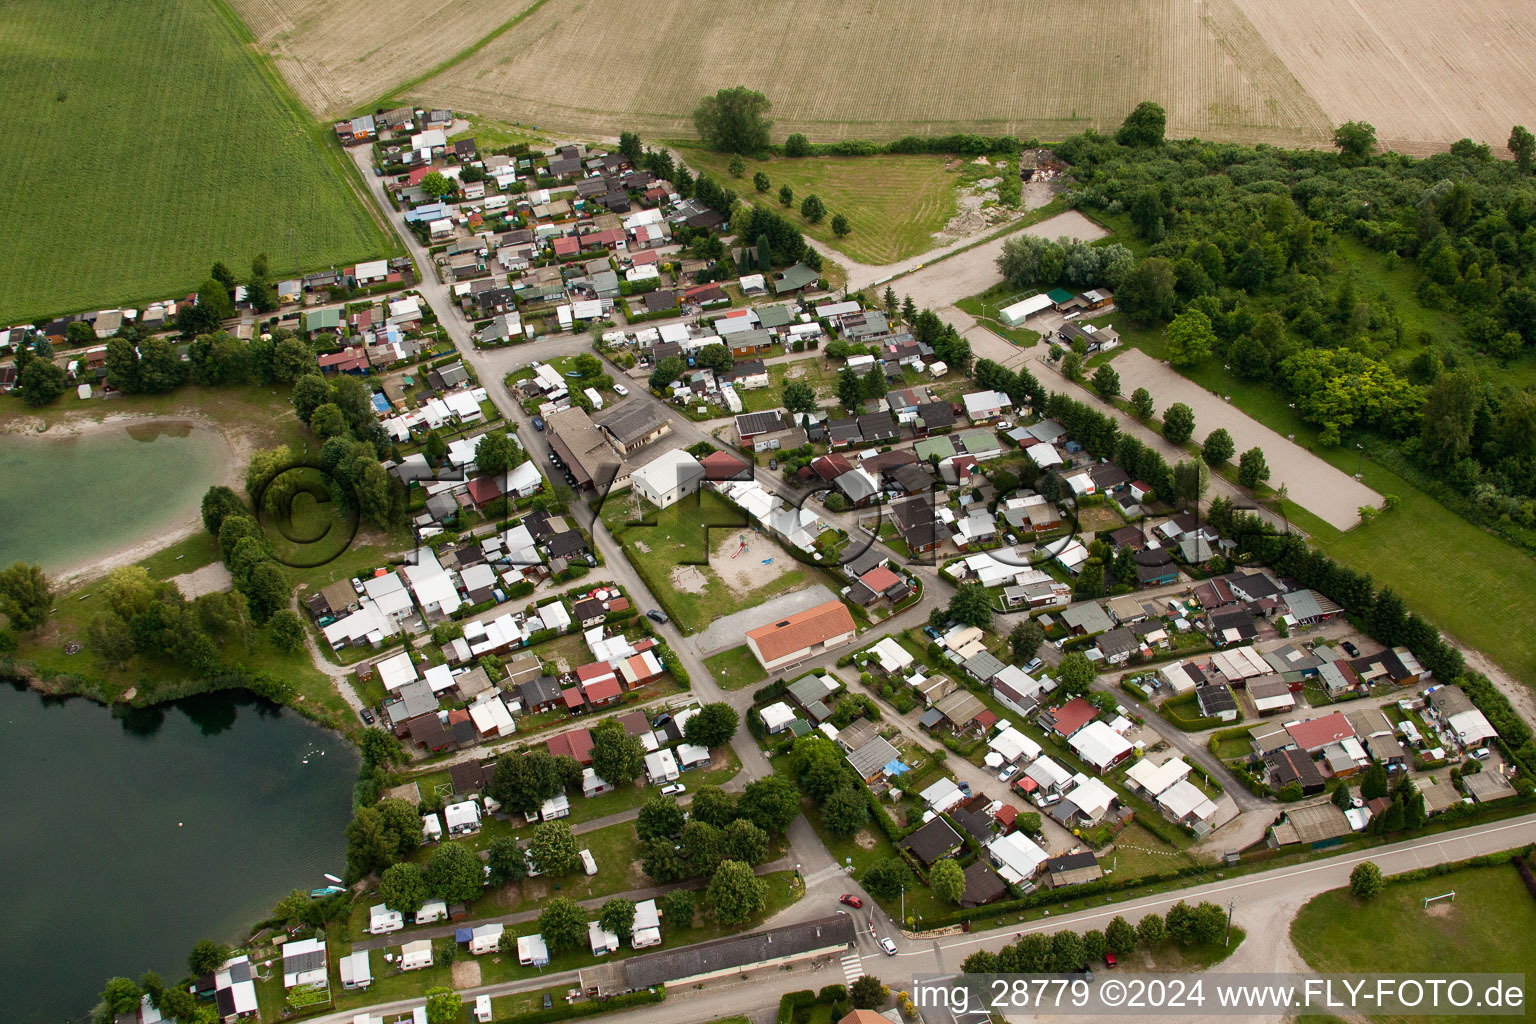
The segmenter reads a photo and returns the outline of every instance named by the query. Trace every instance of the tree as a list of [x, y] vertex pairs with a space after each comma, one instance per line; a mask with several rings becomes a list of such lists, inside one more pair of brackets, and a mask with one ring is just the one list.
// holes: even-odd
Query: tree
[[232, 489], [222, 485], [215, 485], [206, 492], [201, 502], [201, 515], [205, 528], [211, 534], [218, 536], [224, 517], [231, 514], [249, 515], [249, 510]]
[[747, 819], [739, 818], [730, 822], [724, 829], [721, 836], [722, 853], [725, 859], [743, 862], [755, 866], [766, 861], [768, 850], [768, 837], [765, 831]]
[[1078, 695], [1086, 694], [1097, 674], [1092, 663], [1081, 651], [1071, 651], [1063, 657], [1057, 669], [1057, 677], [1063, 692], [1067, 694]]
[[1082, 355], [1075, 351], [1068, 351], [1063, 358], [1061, 366], [1061, 371], [1066, 378], [1073, 381], [1078, 381], [1082, 374]]
[[1103, 958], [1108, 948], [1107, 939], [1104, 932], [1095, 929], [1085, 932], [1082, 937], [1085, 955], [1089, 963], [1094, 962]]
[[108, 662], [123, 664], [134, 654], [134, 639], [128, 622], [118, 615], [110, 613], [99, 613], [92, 619], [87, 631], [87, 641], [89, 646]]
[[138, 1008], [142, 994], [138, 986], [130, 979], [123, 977], [115, 977], [108, 980], [100, 997], [114, 1017], [131, 1013]]
[[1137, 936], [1136, 929], [1126, 921], [1125, 917], [1117, 915], [1105, 929], [1104, 935], [1107, 948], [1118, 956], [1122, 956], [1134, 950], [1137, 943]]
[[1119, 374], [1107, 363], [1098, 368], [1092, 378], [1092, 383], [1096, 391], [1102, 398], [1110, 399], [1121, 394], [1121, 384]]
[[876, 1010], [884, 1005], [889, 996], [889, 988], [877, 977], [865, 974], [853, 982], [848, 991], [851, 1004], [855, 1009]]
[[1154, 399], [1148, 390], [1143, 387], [1139, 387], [1131, 394], [1130, 401], [1134, 415], [1143, 420], [1150, 418], [1155, 411]]
[[695, 892], [684, 889], [678, 889], [665, 893], [657, 898], [658, 909], [662, 917], [666, 919], [669, 925], [679, 928], [691, 927], [694, 916], [697, 900]]
[[934, 896], [941, 901], [958, 905], [965, 888], [964, 871], [955, 859], [942, 859], [929, 869], [929, 880]]
[[1166, 124], [1166, 114], [1162, 107], [1152, 101], [1143, 101], [1137, 105], [1125, 119], [1116, 133], [1115, 141], [1121, 145], [1143, 147], [1160, 145], [1164, 140]]
[[441, 199], [457, 191], [457, 186], [450, 178], [438, 171], [431, 171], [423, 177], [419, 185], [423, 192], [436, 199]]
[[792, 133], [786, 139], [783, 149], [785, 157], [797, 158], [806, 156], [810, 154], [811, 148], [806, 136], [800, 133]]
[[1334, 805], [1340, 809], [1347, 811], [1352, 805], [1352, 799], [1350, 790], [1347, 784], [1341, 783], [1334, 791], [1331, 799]]
[[490, 870], [489, 881], [492, 886], [499, 888], [513, 882], [521, 881], [526, 875], [526, 864], [525, 855], [515, 838], [508, 836], [499, 836], [489, 846], [487, 864]]
[[1193, 940], [1194, 918], [1194, 910], [1182, 899], [1170, 906], [1165, 918], [1167, 935], [1180, 945], [1187, 945]]
[[1172, 319], [1165, 331], [1168, 361], [1172, 366], [1181, 367], [1193, 365], [1208, 357], [1216, 341], [1216, 336], [1209, 317], [1199, 309], [1189, 309]]
[[768, 148], [771, 123], [765, 116], [772, 105], [764, 95], [743, 86], [718, 90], [713, 96], [705, 97], [693, 111], [693, 121], [699, 136], [715, 150], [743, 154], [756, 153]]
[[973, 581], [957, 586], [948, 606], [948, 617], [953, 621], [985, 630], [991, 629], [993, 615], [990, 592], [980, 583]]
[[50, 585], [40, 566], [17, 561], [10, 568], [0, 571], [0, 613], [5, 614], [13, 628], [26, 632], [35, 631], [44, 624], [52, 607], [53, 596]]
[[1209, 468], [1205, 462], [1199, 460], [1191, 461], [1181, 460], [1173, 469], [1174, 494], [1182, 502], [1191, 505], [1197, 504], [1207, 489], [1209, 482]]
[[1207, 437], [1202, 448], [1202, 457], [1206, 464], [1214, 468], [1230, 461], [1235, 451], [1235, 445], [1229, 432], [1223, 428], [1218, 428], [1210, 433]]
[[1512, 128], [1507, 145], [1514, 157], [1517, 168], [1522, 175], [1531, 173], [1533, 162], [1536, 157], [1536, 137], [1522, 125], [1517, 125]]
[[807, 382], [796, 380], [790, 380], [785, 383], [782, 392], [782, 401], [785, 408], [791, 412], [812, 412], [816, 407], [816, 400], [814, 389]]
[[1367, 801], [1388, 795], [1389, 789], [1388, 777], [1385, 768], [1379, 763], [1372, 763], [1361, 781], [1359, 793], [1362, 799]]
[[664, 390], [674, 381], [678, 380], [687, 369], [686, 363], [678, 356], [669, 356], [658, 360], [648, 380], [649, 387], [653, 391], [660, 392]]
[[577, 842], [567, 822], [557, 820], [543, 823], [537, 826], [529, 843], [528, 850], [533, 862], [541, 872], [556, 877], [569, 875], [580, 869], [581, 862]]
[[838, 374], [837, 391], [840, 402], [844, 408], [850, 412], [858, 410], [862, 405], [864, 397], [864, 390], [863, 383], [856, 371], [845, 366]]
[[1138, 943], [1141, 947], [1149, 949], [1157, 946], [1164, 940], [1166, 932], [1163, 918], [1155, 913], [1149, 913], [1140, 920], [1136, 927]]
[[187, 955], [187, 964], [189, 973], [196, 977], [216, 972], [229, 958], [231, 950], [227, 945], [210, 939], [203, 939], [196, 942]]
[[911, 871], [899, 857], [888, 857], [876, 862], [866, 869], [859, 881], [871, 895], [881, 899], [895, 899], [912, 880]]
[[587, 942], [587, 919], [585, 911], [575, 901], [563, 896], [557, 896], [547, 900], [538, 918], [539, 931], [551, 952], [578, 949]]
[[741, 862], [728, 860], [722, 862], [716, 870], [705, 892], [705, 906], [718, 923], [726, 928], [741, 925], [764, 910], [767, 900], [767, 883], [755, 876], [750, 866]]
[[634, 901], [621, 897], [613, 897], [606, 901], [600, 910], [599, 923], [606, 930], [616, 933], [621, 941], [630, 941], [636, 909]]
[[463, 1017], [464, 1005], [462, 998], [451, 988], [438, 986], [426, 990], [426, 1013], [428, 1024], [459, 1024]]
[[651, 797], [641, 809], [636, 820], [636, 831], [639, 838], [646, 842], [663, 839], [671, 839], [681, 831], [685, 820], [684, 813], [673, 798], [658, 794]]
[[445, 841], [433, 851], [423, 875], [425, 883], [432, 895], [448, 903], [467, 903], [480, 896], [484, 882], [484, 867], [478, 856], [465, 845], [454, 841]]
[[886, 396], [888, 389], [883, 369], [880, 364], [876, 363], [871, 365], [869, 369], [862, 378], [862, 393], [865, 399], [879, 399]]
[[34, 409], [50, 404], [67, 388], [65, 371], [47, 359], [33, 358], [22, 368], [17, 381], [18, 389], [24, 403]]
[[1163, 435], [1171, 442], [1177, 445], [1181, 445], [1188, 441], [1193, 434], [1195, 427], [1195, 419], [1193, 411], [1186, 403], [1174, 403], [1164, 411]]
[[277, 610], [269, 619], [266, 626], [268, 639], [277, 650], [284, 653], [293, 653], [302, 649], [304, 644], [304, 631], [303, 626], [296, 613], [289, 609], [285, 608]]
[[643, 771], [645, 751], [640, 739], [627, 733], [622, 723], [612, 717], [601, 721], [591, 728], [592, 746], [592, 767], [598, 777], [615, 786], [622, 786], [634, 780]]
[[723, 702], [712, 702], [702, 706], [688, 721], [683, 732], [687, 741], [708, 748], [723, 746], [731, 740], [739, 724], [739, 715], [731, 705]]
[[1382, 873], [1378, 865], [1371, 861], [1363, 861], [1353, 868], [1350, 875], [1350, 892], [1359, 900], [1366, 901], [1374, 898], [1383, 891], [1384, 885]]
[[1023, 663], [1033, 658], [1045, 638], [1043, 629], [1035, 619], [1029, 618], [1016, 625], [1010, 633], [1009, 639], [1011, 654], [1016, 661]]
[[630, 162], [632, 166], [639, 168], [642, 163], [642, 144], [640, 136], [633, 132], [621, 132], [619, 140], [619, 150]]
[[700, 788], [695, 794], [690, 810], [692, 820], [701, 821], [718, 828], [724, 828], [739, 817], [738, 799], [716, 785], [707, 785]]
[[651, 841], [643, 848], [641, 860], [642, 871], [659, 884], [668, 884], [682, 881], [690, 876], [689, 866], [678, 845], [671, 839]]
[[403, 913], [415, 914], [427, 900], [429, 896], [428, 884], [422, 869], [415, 862], [403, 861], [394, 864], [385, 870], [380, 880], [379, 889], [380, 895], [388, 906]]
[[522, 449], [510, 435], [503, 431], [492, 430], [481, 437], [475, 448], [475, 462], [480, 471], [494, 475], [502, 474], [516, 467], [522, 460]]
[[816, 223], [823, 219], [827, 211], [825, 205], [821, 199], [813, 193], [803, 199], [800, 208], [801, 215], [809, 222]]
[[835, 236], [839, 238], [846, 237], [851, 231], [851, 225], [846, 216], [840, 213], [832, 215], [831, 223], [831, 228]]
[[786, 184], [781, 186], [778, 192], [778, 200], [781, 205], [787, 208], [791, 206], [793, 202], [793, 189]]
[[771, 775], [751, 782], [746, 786], [738, 802], [739, 814], [762, 827], [771, 835], [782, 835], [800, 813], [800, 802], [793, 783], [776, 775]]
[[743, 177], [745, 172], [745, 164], [739, 155], [731, 157], [728, 167], [729, 173], [734, 177], [739, 178]]
[[719, 827], [696, 818], [684, 824], [678, 844], [689, 875], [699, 877], [710, 875], [724, 858], [722, 833]]
[[1333, 135], [1335, 146], [1339, 149], [1342, 163], [1346, 165], [1362, 164], [1374, 154], [1377, 143], [1375, 128], [1371, 124], [1361, 121], [1351, 121], [1338, 126]]
[[868, 822], [870, 812], [864, 788], [850, 785], [843, 785], [833, 791], [822, 803], [822, 819], [827, 828], [835, 835], [841, 838], [853, 836]]
[[1117, 306], [1138, 322], [1148, 323], [1172, 319], [1177, 304], [1176, 278], [1170, 261], [1157, 257], [1140, 260], [1125, 277], [1115, 297]]
[[1251, 490], [1256, 488], [1260, 483], [1269, 479], [1270, 471], [1262, 451], [1259, 447], [1254, 447], [1242, 453], [1239, 459], [1238, 476], [1241, 485]]
[[1074, 932], [1064, 930], [1051, 935], [1049, 952], [1050, 970], [1061, 973], [1077, 971], [1086, 965], [1087, 957], [1082, 938]]
[[768, 192], [771, 186], [771, 182], [767, 174], [761, 171], [754, 173], [753, 180], [754, 189], [759, 193], [764, 193]]

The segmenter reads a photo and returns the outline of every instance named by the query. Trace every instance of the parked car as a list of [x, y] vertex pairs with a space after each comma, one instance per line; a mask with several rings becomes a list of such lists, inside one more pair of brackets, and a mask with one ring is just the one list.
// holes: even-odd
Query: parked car
[[542, 1005], [544, 1010], [548, 1010], [552, 1008], [552, 999], [551, 994], [546, 992], [543, 995]]
[[1487, 760], [1490, 756], [1490, 749], [1485, 746], [1476, 749], [1471, 752], [1471, 757], [1480, 761]]
[[651, 724], [653, 729], [661, 728], [673, 719], [670, 713], [665, 712], [652, 719]]
[[1013, 778], [1019, 771], [1019, 766], [1016, 764], [1008, 764], [998, 774], [998, 781], [1007, 782]]
[[843, 904], [857, 909], [862, 907], [862, 901], [858, 896], [850, 894], [845, 894], [840, 897], [839, 902]]
[[647, 617], [658, 623], [667, 623], [669, 620], [668, 616], [660, 610], [653, 609], [646, 612]]
[[532, 417], [532, 424], [536, 430], [542, 432], [545, 428], [545, 423], [542, 417], [536, 415]]
[[363, 595], [365, 592], [365, 588], [361, 579], [357, 577], [353, 577], [350, 582], [355, 592], [359, 595]]
[[894, 957], [897, 953], [897, 949], [893, 940], [889, 936], [883, 937], [879, 940], [879, 946], [886, 955]]
[[679, 783], [673, 783], [662, 788], [660, 791], [662, 795], [671, 796], [682, 794], [686, 792], [686, 785]]
[[963, 794], [968, 797], [972, 795], [969, 783], [964, 781], [958, 782], [958, 787]]
[[778, 468], [777, 459], [775, 458], [770, 458], [769, 463], [769, 470], [775, 470]]
[[627, 387], [625, 385], [617, 383], [613, 385], [613, 391], [621, 397], [627, 397], [629, 392]]
[[1360, 652], [1357, 646], [1352, 642], [1347, 640], [1342, 642], [1340, 646], [1352, 657], [1359, 657]]
[[1113, 968], [1117, 966], [1117, 960], [1115, 954], [1112, 952], [1106, 952], [1104, 958], [1106, 967]]
[[365, 707], [360, 710], [360, 716], [363, 722], [370, 725], [374, 723], [375, 719], [374, 715], [370, 709]]
[[938, 629], [932, 626], [925, 626], [923, 632], [932, 639], [937, 640], [941, 638], [942, 634]]
[[1034, 657], [1023, 667], [1026, 674], [1032, 674], [1043, 666], [1043, 660], [1038, 657]]

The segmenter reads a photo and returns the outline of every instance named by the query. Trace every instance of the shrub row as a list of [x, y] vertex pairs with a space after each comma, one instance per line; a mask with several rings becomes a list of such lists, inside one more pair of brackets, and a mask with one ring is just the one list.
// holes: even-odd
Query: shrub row
[[638, 1006], [660, 1003], [665, 999], [664, 985], [654, 989], [618, 996], [603, 1000], [594, 1000], [499, 1018], [496, 1024], [537, 1024], [605, 1014]]

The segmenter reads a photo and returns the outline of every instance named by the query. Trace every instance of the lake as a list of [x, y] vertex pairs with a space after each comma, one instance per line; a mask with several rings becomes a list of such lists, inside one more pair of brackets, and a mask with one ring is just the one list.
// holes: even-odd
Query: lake
[[6, 783], [0, 790], [0, 863], [6, 866], [6, 926], [0, 930], [0, 982], [7, 1024], [43, 1024], [88, 1014], [107, 977], [156, 970], [169, 983], [186, 974], [185, 955], [200, 937], [236, 942], [291, 889], [324, 886], [323, 872], [341, 875], [357, 755], [345, 741], [292, 712], [243, 692], [221, 692], [144, 710], [114, 711], [81, 699], [58, 701], [0, 683], [0, 749], [6, 753]]
[[181, 419], [102, 426], [74, 436], [6, 435], [0, 445], [0, 522], [7, 524], [0, 534], [0, 567], [21, 560], [38, 563], [50, 573], [83, 564], [139, 542], [195, 515], [206, 489], [221, 478], [232, 451], [219, 431]]

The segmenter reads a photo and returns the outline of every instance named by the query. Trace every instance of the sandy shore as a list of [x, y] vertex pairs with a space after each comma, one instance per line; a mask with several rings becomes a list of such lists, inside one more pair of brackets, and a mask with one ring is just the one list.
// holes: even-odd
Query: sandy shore
[[[224, 440], [229, 450], [213, 483], [240, 489], [254, 442], [242, 432], [196, 414], [152, 415], [114, 412], [98, 417], [95, 410], [80, 410], [52, 423], [39, 416], [16, 416], [0, 422], [0, 435], [55, 438], [85, 436], [109, 431], [139, 428], [172, 427], [212, 431]], [[72, 563], [50, 573], [56, 589], [69, 589], [103, 576], [115, 568], [136, 563], [202, 529], [200, 510], [195, 508], [168, 521], [152, 532], [102, 555]]]

